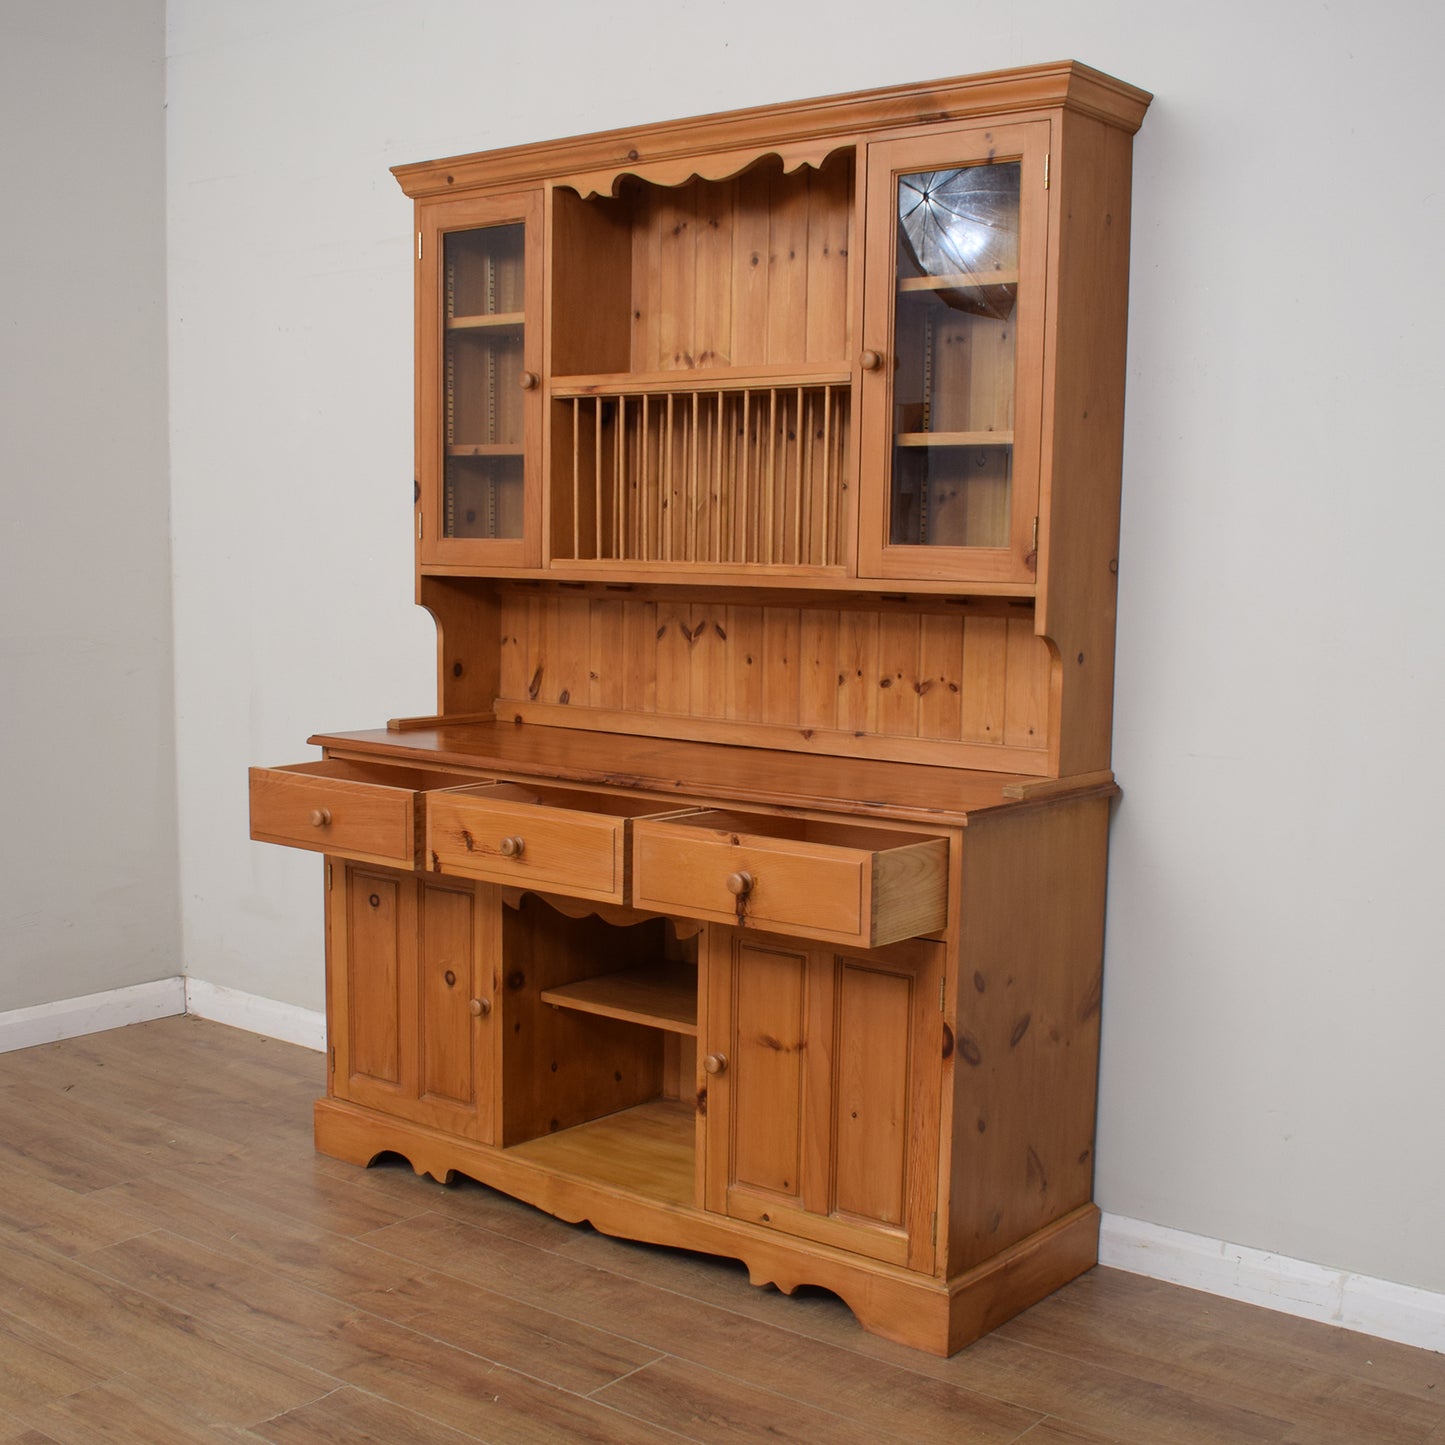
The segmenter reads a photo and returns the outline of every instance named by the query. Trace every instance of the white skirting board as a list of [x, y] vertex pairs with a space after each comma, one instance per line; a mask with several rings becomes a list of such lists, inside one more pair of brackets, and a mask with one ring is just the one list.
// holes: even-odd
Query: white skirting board
[[320, 1051], [325, 1049], [325, 1014], [177, 975], [161, 980], [0, 1013], [0, 1054], [169, 1016], [189, 1014]]
[[325, 1014], [320, 1011], [310, 1010], [187, 977], [185, 981], [186, 1012], [195, 1016], [319, 1051], [324, 1051], [326, 1044]]
[[187, 1012], [185, 981], [179, 976], [0, 1013], [0, 1054]]
[[[1111, 1267], [1420, 1348], [1445, 1353], [1445, 1295], [1106, 1213], [1101, 1223], [1100, 1262]], [[189, 978], [176, 977], [0, 1014], [0, 1053], [185, 1013], [316, 1050], [325, 1050], [325, 1014]]]
[[1400, 1343], [1445, 1353], [1445, 1295], [1106, 1213], [1101, 1221], [1100, 1264]]

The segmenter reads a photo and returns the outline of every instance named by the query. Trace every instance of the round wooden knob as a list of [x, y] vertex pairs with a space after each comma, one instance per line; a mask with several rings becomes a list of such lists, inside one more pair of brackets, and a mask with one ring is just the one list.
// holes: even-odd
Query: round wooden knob
[[520, 857], [524, 851], [524, 839], [520, 836], [510, 836], [502, 839], [499, 846], [499, 850], [503, 857], [514, 858]]
[[324, 827], [331, 823], [332, 817], [329, 809], [323, 808], [318, 808], [311, 811], [310, 820], [313, 826]]
[[872, 350], [863, 350], [859, 361], [864, 371], [877, 371], [882, 367], [883, 357], [880, 352]]
[[539, 377], [537, 373], [529, 371], [523, 371], [520, 375], [520, 385], [523, 390], [529, 391], [535, 389], [539, 383]]
[[472, 1017], [484, 1017], [490, 1015], [492, 1004], [490, 998], [473, 998], [468, 1005]]
[[704, 1070], [710, 1075], [719, 1075], [726, 1071], [728, 1061], [726, 1055], [719, 1053], [714, 1053], [706, 1056], [703, 1061]]
[[725, 881], [727, 889], [736, 896], [740, 897], [745, 896], [753, 889], [753, 878], [749, 872], [740, 870], [729, 875]]

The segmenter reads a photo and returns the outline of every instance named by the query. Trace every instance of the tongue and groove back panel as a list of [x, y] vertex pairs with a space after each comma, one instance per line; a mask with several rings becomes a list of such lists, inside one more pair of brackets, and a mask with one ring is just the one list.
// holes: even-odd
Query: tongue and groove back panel
[[1051, 655], [1047, 643], [1034, 634], [1031, 609], [994, 601], [920, 612], [915, 603], [880, 609], [750, 605], [685, 598], [623, 599], [573, 591], [548, 592], [524, 586], [500, 593], [499, 718], [792, 749], [1039, 774], [1046, 764]]

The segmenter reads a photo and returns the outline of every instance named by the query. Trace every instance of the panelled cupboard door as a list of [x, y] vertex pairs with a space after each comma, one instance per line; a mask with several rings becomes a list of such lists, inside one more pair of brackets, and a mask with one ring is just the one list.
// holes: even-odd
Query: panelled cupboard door
[[709, 929], [706, 960], [707, 1018], [699, 1087], [706, 1090], [705, 1202], [712, 1210], [919, 1271], [933, 1269], [941, 1072], [942, 1017], [939, 1008], [943, 945], [918, 939], [871, 952], [847, 952], [724, 928]]
[[332, 1089], [334, 1096], [483, 1142], [493, 1138], [493, 1056], [491, 910], [475, 884], [438, 884], [412, 874], [336, 862], [328, 896], [331, 1006]]
[[861, 427], [860, 572], [863, 576], [1025, 583], [1035, 580], [1039, 492], [1049, 205], [1046, 187], [1051, 124], [1040, 120], [874, 143], [867, 150], [866, 269]]
[[542, 294], [543, 290], [541, 192], [419, 206], [417, 241], [417, 356], [418, 546], [421, 565], [537, 566], [541, 557]]

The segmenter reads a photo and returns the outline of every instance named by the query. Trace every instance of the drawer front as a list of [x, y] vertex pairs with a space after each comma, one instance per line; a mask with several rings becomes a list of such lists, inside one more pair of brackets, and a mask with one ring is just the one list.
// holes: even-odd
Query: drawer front
[[431, 798], [426, 829], [426, 866], [437, 872], [485, 880], [517, 887], [533, 887], [600, 901], [626, 902], [625, 819], [547, 805], [454, 794]]
[[251, 838], [359, 859], [414, 866], [418, 849], [417, 809], [413, 790], [284, 768], [254, 768], [250, 770]]
[[638, 822], [633, 837], [633, 903], [636, 907], [865, 947], [875, 947], [942, 928], [946, 921], [947, 839], [901, 837], [897, 846], [854, 846], [699, 827], [685, 823]]

